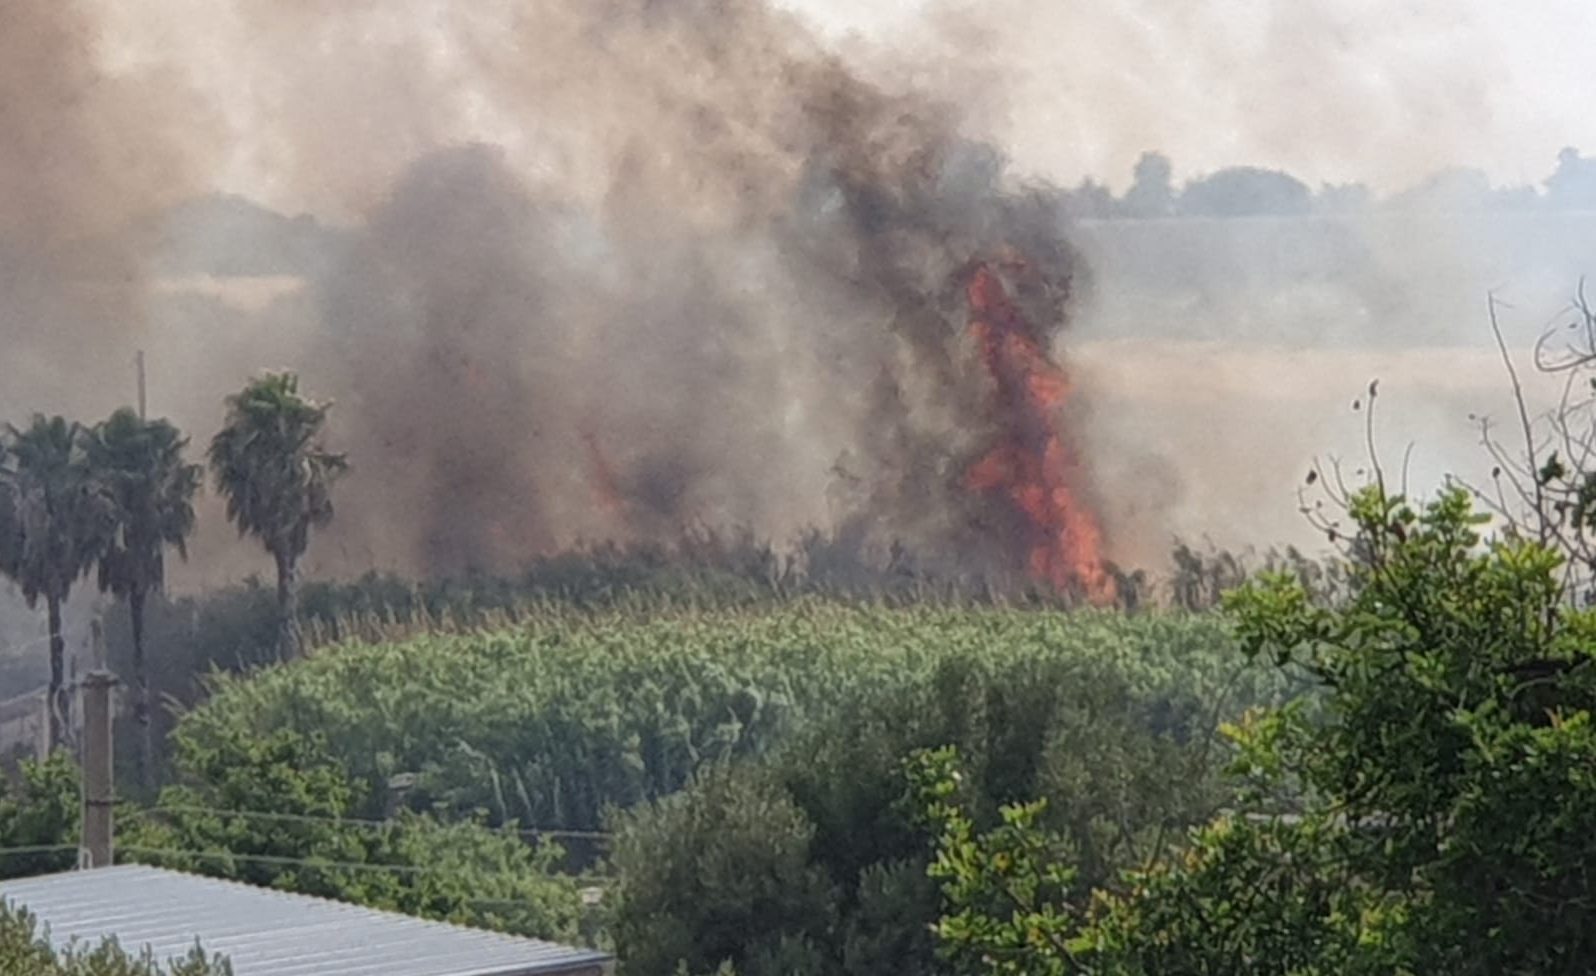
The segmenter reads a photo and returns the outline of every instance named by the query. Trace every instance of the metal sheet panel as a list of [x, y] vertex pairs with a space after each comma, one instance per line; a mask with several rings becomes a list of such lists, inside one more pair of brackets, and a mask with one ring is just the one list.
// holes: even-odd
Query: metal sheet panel
[[610, 961], [604, 954], [325, 900], [144, 866], [131, 865], [0, 882], [0, 899], [33, 913], [54, 944], [95, 943], [111, 935], [132, 952], [148, 947], [162, 961], [185, 954], [198, 940], [209, 953], [229, 957], [236, 976], [537, 976], [595, 969]]

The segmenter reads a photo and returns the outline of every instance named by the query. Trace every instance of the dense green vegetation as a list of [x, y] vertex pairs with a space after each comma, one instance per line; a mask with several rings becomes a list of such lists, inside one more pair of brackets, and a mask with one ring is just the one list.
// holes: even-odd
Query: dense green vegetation
[[247, 678], [219, 677], [212, 697], [183, 718], [178, 735], [205, 741], [285, 729], [323, 735], [346, 768], [367, 784], [375, 803], [389, 778], [404, 772], [419, 776], [410, 803], [560, 829], [597, 830], [608, 805], [627, 807], [676, 792], [700, 770], [736, 757], [757, 756], [835, 713], [856, 714], [902, 699], [906, 689], [963, 668], [1019, 675], [1029, 668], [1037, 681], [1089, 682], [1104, 674], [1122, 675], [1135, 692], [1164, 701], [1172, 725], [1189, 718], [1177, 710], [1210, 707], [1223, 693], [1237, 704], [1259, 700], [1271, 688], [1238, 671], [1223, 624], [1207, 617], [1045, 613], [989, 608], [867, 608], [810, 600], [772, 609], [574, 614], [552, 611], [519, 629], [480, 635], [422, 637], [390, 644], [333, 646], [294, 666], [268, 669]]
[[118, 851], [126, 859], [542, 938], [576, 941], [583, 938], [583, 911], [576, 879], [557, 872], [563, 853], [551, 843], [533, 847], [512, 832], [494, 831], [473, 820], [440, 821], [432, 816], [407, 812], [380, 822], [355, 817], [363, 799], [360, 787], [331, 756], [321, 738], [280, 731], [267, 735], [177, 736], [178, 784], [164, 789], [153, 807], [126, 811]]
[[75, 866], [80, 813], [80, 792], [77, 768], [64, 754], [58, 753], [43, 761], [23, 761], [12, 777], [0, 778], [0, 851], [0, 877], [16, 877], [67, 870]]
[[1080, 851], [1045, 823], [1048, 803], [1010, 806], [1001, 828], [982, 833], [954, 752], [923, 752], [914, 769], [939, 840], [936, 867], [948, 907], [938, 930], [944, 957], [955, 972], [1030, 974], [1293, 973], [1567, 974], [1588, 972], [1596, 944], [1596, 909], [1589, 901], [1596, 865], [1595, 612], [1569, 606], [1561, 557], [1538, 543], [1509, 537], [1484, 541], [1466, 495], [1452, 490], [1421, 510], [1372, 487], [1350, 500], [1362, 557], [1354, 567], [1357, 594], [1345, 606], [1319, 606], [1292, 580], [1268, 576], [1238, 591], [1228, 602], [1248, 656], [1308, 673], [1322, 694], [1324, 709], [1311, 713], [1298, 705], [1258, 711], [1230, 730], [1240, 808], [1190, 833], [1184, 854], [1102, 884], [1080, 868]]
[[[392, 776], [416, 774], [403, 800], [412, 817], [485, 818], [488, 824], [618, 833], [598, 870], [614, 876], [607, 931], [631, 973], [711, 969], [723, 961], [757, 972], [871, 973], [894, 958], [894, 972], [935, 972], [929, 931], [938, 907], [922, 834], [904, 800], [901, 759], [916, 749], [954, 742], [975, 760], [985, 809], [1040, 791], [1059, 800], [1056, 827], [1074, 836], [1102, 876], [1146, 858], [1225, 802], [1215, 728], [1250, 704], [1283, 701], [1291, 687], [1281, 676], [1245, 667], [1224, 621], [1210, 615], [1067, 612], [955, 606], [863, 606], [809, 598], [777, 606], [545, 612], [520, 626], [495, 632], [334, 646], [248, 677], [219, 677], [212, 697], [183, 717], [174, 736], [181, 753], [196, 757], [225, 742], [223, 763], [187, 763], [186, 786], [167, 791], [161, 802], [179, 806], [180, 789], [207, 791], [207, 807], [259, 808], [281, 789], [216, 788], [218, 782], [260, 783], [237, 756], [243, 744], [316, 736], [352, 786], [339, 802], [340, 815], [384, 816]], [[578, 866], [605, 852], [573, 840]], [[351, 886], [341, 896], [372, 897]]]
[[[915, 750], [954, 742], [969, 756], [984, 811], [1041, 791], [1059, 802], [1051, 826], [1074, 836], [1100, 876], [1146, 859], [1227, 801], [1217, 773], [1227, 754], [1213, 732], [1249, 704], [1284, 701], [1292, 687], [1281, 676], [1245, 667], [1226, 623], [1213, 615], [1050, 611], [989, 606], [862, 605], [813, 598], [712, 608], [647, 604], [586, 611], [547, 605], [528, 619], [494, 631], [334, 645], [247, 676], [217, 676], [212, 697], [183, 716], [173, 734], [172, 782], [147, 809], [126, 811], [118, 843], [122, 857], [546, 937], [596, 941], [616, 947], [633, 973], [712, 969], [725, 960], [750, 972], [936, 972], [930, 929], [939, 908], [924, 836], [904, 798], [901, 759]], [[580, 887], [608, 887], [602, 914], [582, 909]], [[548, 829], [585, 832], [552, 845]], [[399, 795], [388, 786], [400, 774], [414, 774]]]
[[[331, 516], [330, 488], [344, 462], [318, 443], [326, 411], [277, 375], [236, 395], [209, 459], [234, 521], [277, 557], [276, 590], [254, 582], [194, 598], [160, 597], [166, 551], [182, 552], [200, 476], [175, 428], [124, 411], [92, 429], [51, 417], [9, 432], [0, 464], [0, 568], [51, 609], [52, 701], [61, 692], [59, 602], [87, 570], [129, 605], [109, 632], [112, 665], [134, 676], [139, 789], [119, 808], [118, 857], [532, 936], [613, 947], [627, 976], [815, 976], [1015, 974], [1529, 974], [1585, 972], [1596, 943], [1588, 894], [1596, 863], [1595, 611], [1577, 607], [1591, 576], [1590, 475], [1551, 457], [1510, 472], [1527, 508], [1489, 538], [1460, 488], [1418, 508], [1375, 487], [1331, 496], [1347, 518], [1304, 509], [1345, 551], [1325, 562], [1289, 550], [1254, 561], [1179, 546], [1164, 590], [1140, 574], [1119, 574], [1121, 605], [1113, 611], [1072, 609], [1067, 598], [928, 573], [902, 552], [884, 566], [821, 534], [782, 554], [744, 534], [686, 536], [673, 546], [599, 547], [534, 562], [523, 575], [414, 583], [389, 577], [299, 587], [296, 565], [311, 530]], [[66, 869], [75, 856], [79, 787], [70, 759], [20, 763], [0, 800], [0, 876]], [[24, 918], [0, 917], [0, 968], [13, 957], [42, 972], [157, 975], [155, 964], [108, 949], [49, 959]], [[218, 970], [197, 956], [171, 972], [207, 976]]]
[[[153, 805], [122, 804], [117, 811], [117, 860], [140, 862], [542, 938], [592, 941], [596, 921], [583, 908], [577, 879], [558, 870], [564, 853], [554, 844], [527, 845], [519, 835], [465, 820], [448, 822], [409, 812], [381, 822], [353, 818], [360, 789], [315, 738], [283, 733], [200, 743], [180, 736], [177, 767], [181, 783], [164, 789]], [[81, 792], [77, 769], [61, 752], [42, 762], [23, 762], [15, 783], [0, 798], [0, 878], [70, 870], [76, 864]]]

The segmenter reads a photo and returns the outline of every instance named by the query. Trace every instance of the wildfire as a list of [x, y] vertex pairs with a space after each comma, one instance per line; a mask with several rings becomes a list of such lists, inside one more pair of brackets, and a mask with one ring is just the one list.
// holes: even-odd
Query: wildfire
[[1082, 500], [1080, 462], [1061, 431], [1061, 411], [1071, 391], [1063, 371], [1049, 356], [995, 272], [985, 263], [976, 266], [965, 289], [969, 308], [969, 333], [978, 345], [984, 365], [996, 385], [995, 400], [1002, 440], [966, 471], [964, 483], [970, 491], [999, 493], [1009, 501], [1028, 527], [1026, 562], [1031, 576], [1060, 590], [1080, 589], [1089, 601], [1099, 605], [1114, 600], [1116, 588], [1102, 558], [1102, 532], [1093, 512]]

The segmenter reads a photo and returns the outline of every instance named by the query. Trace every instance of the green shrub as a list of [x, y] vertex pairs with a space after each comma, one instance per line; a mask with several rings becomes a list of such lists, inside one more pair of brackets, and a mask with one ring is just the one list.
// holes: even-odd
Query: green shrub
[[706, 972], [735, 959], [742, 974], [814, 972], [807, 964], [793, 968], [772, 968], [780, 958], [790, 963], [807, 939], [825, 939], [831, 931], [834, 896], [826, 874], [809, 861], [814, 829], [778, 787], [751, 773], [720, 770], [708, 773], [695, 789], [662, 800], [621, 835], [614, 859], [622, 869], [619, 897], [624, 908], [615, 921], [615, 936], [628, 972], [671, 974], [681, 966], [692, 972]]
[[80, 788], [77, 768], [64, 753], [57, 753], [43, 761], [23, 760], [14, 778], [0, 777], [0, 845], [6, 852], [0, 854], [0, 877], [19, 877], [69, 870], [76, 864], [80, 819]]
[[163, 790], [158, 804], [128, 824], [119, 841], [119, 851], [129, 859], [254, 884], [547, 939], [578, 941], [583, 913], [577, 881], [557, 871], [563, 853], [551, 844], [533, 848], [514, 834], [467, 821], [444, 823], [425, 815], [406, 812], [389, 822], [362, 822], [351, 818], [362, 792], [318, 738], [281, 730], [264, 736], [229, 735], [201, 742], [182, 737], [177, 756], [180, 782]]
[[1043, 826], [1047, 802], [1009, 806], [1002, 828], [982, 828], [964, 791], [955, 750], [922, 752], [910, 767], [937, 839], [935, 870], [947, 900], [937, 935], [951, 971], [985, 976], [1205, 974], [1559, 976], [1589, 973], [1596, 950], [1596, 908], [1589, 899], [1596, 860], [1596, 612], [1571, 605], [1579, 584], [1556, 551], [1510, 533], [1491, 539], [1465, 491], [1452, 487], [1421, 507], [1375, 486], [1353, 493], [1347, 512], [1355, 537], [1351, 600], [1330, 606], [1315, 600], [1301, 579], [1275, 573], [1255, 579], [1225, 600], [1246, 655], [1311, 677], [1320, 707], [1263, 708], [1230, 728], [1240, 809], [1193, 830], [1183, 851], [1101, 886], [1079, 876], [1067, 838]]

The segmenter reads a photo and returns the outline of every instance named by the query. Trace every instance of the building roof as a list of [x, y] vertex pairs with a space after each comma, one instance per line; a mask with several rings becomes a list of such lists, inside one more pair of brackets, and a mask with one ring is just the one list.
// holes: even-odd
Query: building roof
[[235, 883], [135, 864], [0, 882], [0, 900], [29, 910], [59, 948], [75, 941], [94, 944], [111, 935], [132, 952], [149, 948], [160, 962], [185, 955], [198, 941], [209, 954], [228, 957], [237, 976], [544, 976], [598, 968], [610, 960], [605, 954]]

